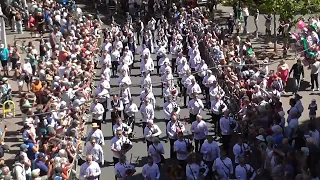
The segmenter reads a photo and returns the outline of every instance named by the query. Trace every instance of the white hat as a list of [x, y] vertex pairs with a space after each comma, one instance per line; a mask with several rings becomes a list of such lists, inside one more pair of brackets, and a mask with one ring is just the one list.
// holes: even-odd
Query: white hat
[[212, 71], [211, 70], [207, 70], [207, 74], [208, 73], [212, 74]]
[[257, 137], [256, 135], [256, 139], [257, 139], [261, 141], [265, 141], [265, 139], [262, 135], [258, 135]]
[[5, 47], [4, 44], [0, 44], [0, 48], [3, 49]]

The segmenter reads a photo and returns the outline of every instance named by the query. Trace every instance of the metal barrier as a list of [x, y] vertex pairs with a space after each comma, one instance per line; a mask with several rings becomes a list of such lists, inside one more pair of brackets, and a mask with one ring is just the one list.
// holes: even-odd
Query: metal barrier
[[3, 110], [3, 118], [6, 118], [9, 113], [12, 113], [13, 118], [14, 117], [16, 112], [15, 111], [15, 105], [14, 101], [10, 100], [8, 100], [4, 102], [2, 106]]

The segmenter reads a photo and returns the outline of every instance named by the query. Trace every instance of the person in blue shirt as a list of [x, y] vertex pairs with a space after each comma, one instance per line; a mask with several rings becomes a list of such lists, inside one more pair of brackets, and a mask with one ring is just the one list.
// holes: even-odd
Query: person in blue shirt
[[8, 76], [8, 70], [7, 65], [9, 57], [9, 50], [3, 45], [5, 44], [0, 44], [0, 58], [1, 64], [3, 68], [4, 72], [4, 76]]
[[46, 161], [45, 156], [45, 154], [43, 153], [39, 153], [38, 156], [37, 160], [35, 162], [35, 168], [38, 169], [36, 168], [40, 169], [40, 176], [44, 176], [47, 175], [49, 169], [45, 162]]

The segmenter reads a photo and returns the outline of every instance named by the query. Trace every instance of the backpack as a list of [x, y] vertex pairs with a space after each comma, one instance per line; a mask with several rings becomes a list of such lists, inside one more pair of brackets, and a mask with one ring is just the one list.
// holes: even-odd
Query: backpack
[[13, 179], [17, 179], [16, 168], [18, 166], [22, 167], [23, 168], [22, 164], [15, 164], [13, 165], [14, 167], [11, 173]]

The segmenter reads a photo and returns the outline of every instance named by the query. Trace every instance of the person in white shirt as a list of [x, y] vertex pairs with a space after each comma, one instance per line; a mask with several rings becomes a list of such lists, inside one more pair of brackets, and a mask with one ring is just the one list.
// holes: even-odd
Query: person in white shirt
[[113, 130], [114, 134], [119, 130], [120, 130], [127, 136], [132, 133], [132, 130], [130, 126], [129, 126], [125, 123], [123, 123], [122, 119], [118, 117], [117, 119], [116, 117], [116, 122], [113, 127]]
[[[126, 161], [126, 156], [122, 155], [121, 155], [119, 159], [119, 162], [116, 163], [114, 167], [114, 171], [115, 177], [116, 180], [121, 179], [125, 179], [129, 178], [136, 172], [135, 167], [131, 164], [127, 162]], [[130, 173], [127, 172], [130, 171]]]
[[199, 94], [201, 94], [202, 91], [201, 88], [198, 83], [197, 83], [195, 78], [192, 78], [191, 80], [191, 84], [187, 86], [187, 93], [191, 99], [194, 93]]
[[194, 49], [193, 54], [191, 57], [190, 55], [189, 64], [191, 68], [192, 73], [193, 72], [195, 71], [198, 64], [200, 64], [201, 60], [201, 58], [199, 50], [195, 50]]
[[176, 158], [179, 162], [179, 165], [183, 168], [185, 168], [187, 163], [188, 154], [190, 153], [188, 147], [191, 142], [187, 139], [184, 138], [183, 132], [179, 131], [177, 134], [178, 139], [174, 142], [174, 151], [176, 154]]
[[216, 174], [216, 179], [225, 180], [225, 179], [229, 179], [234, 173], [233, 165], [231, 159], [226, 156], [226, 152], [222, 150], [220, 153], [220, 157], [215, 160], [212, 167], [212, 171]]
[[205, 64], [205, 60], [201, 60], [200, 64], [197, 65], [196, 70], [198, 72], [196, 78], [198, 82], [198, 84], [202, 87], [203, 87], [202, 83], [203, 79], [206, 75], [206, 71], [208, 70], [208, 67], [206, 63]]
[[158, 125], [154, 124], [153, 120], [148, 120], [147, 123], [146, 127], [144, 129], [144, 134], [143, 134], [146, 140], [147, 144], [147, 150], [149, 147], [152, 143], [152, 139], [155, 137], [159, 137], [162, 132]]
[[148, 159], [148, 163], [143, 166], [142, 169], [142, 175], [144, 178], [144, 180], [159, 180], [160, 178], [160, 169], [156, 163], [154, 163], [153, 157], [149, 156]]
[[166, 87], [167, 82], [170, 82], [171, 85], [173, 85], [174, 79], [173, 75], [171, 71], [171, 68], [169, 68], [165, 70], [165, 74], [163, 74], [161, 78], [162, 86], [162, 95], [164, 94], [164, 90]]
[[142, 49], [140, 50], [142, 50], [140, 54], [142, 60], [146, 55], [149, 57], [150, 57], [151, 53], [149, 48], [144, 44], [143, 43]]
[[144, 72], [151, 72], [149, 73], [153, 72], [154, 68], [154, 64], [152, 58], [149, 56], [145, 55], [145, 56], [142, 62], [141, 63], [141, 70], [142, 74]]
[[81, 165], [80, 170], [80, 175], [79, 175], [81, 179], [87, 179], [94, 180], [98, 180], [101, 173], [101, 170], [99, 164], [97, 162], [93, 161], [93, 156], [91, 155], [87, 155], [86, 157], [86, 161], [85, 163]]
[[146, 88], [150, 89], [151, 92], [152, 90], [152, 84], [151, 75], [150, 77], [151, 72], [150, 71], [146, 71], [142, 73], [143, 77], [141, 80], [141, 88], [144, 88], [142, 89]]
[[210, 108], [210, 95], [209, 90], [211, 86], [212, 83], [216, 81], [216, 78], [213, 74], [212, 76], [212, 72], [211, 70], [207, 70], [206, 72], [206, 76], [203, 78], [202, 83], [204, 88], [203, 88], [205, 93], [206, 105], [209, 110]]
[[[211, 101], [212, 123], [213, 122], [215, 125], [215, 127], [218, 127], [218, 124], [220, 119], [223, 112], [227, 110], [227, 106], [223, 101], [219, 95], [217, 95], [214, 97], [216, 98]], [[216, 133], [219, 134], [220, 132], [220, 128], [215, 128]]]
[[123, 135], [123, 131], [119, 130], [118, 130], [115, 135], [116, 136], [111, 139], [111, 150], [113, 153], [113, 159], [114, 165], [118, 163], [121, 155], [125, 155], [132, 147], [132, 143], [128, 138]]
[[206, 122], [204, 121], [203, 120], [201, 115], [197, 115], [196, 117], [196, 121], [192, 122], [191, 129], [191, 131], [194, 137], [195, 145], [195, 152], [199, 152], [203, 143], [206, 138], [208, 134], [208, 128]]
[[220, 157], [220, 148], [217, 142], [214, 141], [212, 136], [207, 136], [207, 141], [204, 142], [201, 147], [200, 152], [202, 155], [204, 163], [205, 163], [210, 170], [208, 173], [207, 177], [210, 179], [212, 179], [212, 173], [211, 171], [214, 160]]
[[161, 64], [159, 64], [160, 59], [166, 57], [166, 51], [167, 53], [166, 48], [164, 45], [164, 43], [160, 43], [156, 53], [157, 54], [156, 58], [157, 62], [157, 74], [161, 73], [159, 72]]
[[104, 153], [102, 147], [98, 144], [97, 143], [95, 138], [93, 138], [90, 140], [90, 144], [87, 144], [86, 154], [88, 155], [92, 155], [92, 160], [98, 163], [100, 167], [104, 165]]
[[99, 103], [103, 105], [104, 109], [103, 117], [102, 119], [102, 123], [105, 123], [106, 121], [106, 116], [108, 109], [108, 99], [110, 99], [109, 88], [110, 90], [110, 85], [108, 81], [104, 80], [100, 84], [96, 91], [96, 95], [99, 100]]
[[139, 111], [137, 105], [133, 102], [133, 98], [132, 100], [131, 98], [129, 104], [126, 105], [124, 111], [124, 116], [125, 120], [129, 122], [130, 125], [131, 123], [131, 127], [132, 131], [134, 131], [135, 121], [135, 113], [137, 113]]
[[150, 100], [149, 98], [145, 98], [143, 103], [140, 109], [141, 114], [143, 123], [142, 130], [143, 134], [148, 121], [154, 119], [154, 108], [152, 104], [151, 105]]
[[164, 157], [165, 151], [163, 146], [160, 142], [159, 138], [157, 137], [153, 137], [152, 140], [152, 144], [149, 145], [148, 151], [148, 155], [152, 157], [154, 161], [154, 164], [155, 162], [158, 166], [160, 170], [161, 168], [161, 163], [165, 163], [161, 161], [164, 161]]
[[25, 58], [24, 65], [23, 63], [22, 70], [22, 75], [24, 75], [24, 79], [27, 85], [27, 88], [29, 92], [30, 90], [32, 81], [31, 78], [33, 74], [32, 66], [31, 65], [30, 60], [29, 58]]
[[188, 158], [189, 161], [186, 167], [186, 179], [189, 180], [202, 179], [206, 179], [207, 175], [209, 171], [209, 170], [206, 164], [200, 159], [198, 159], [197, 155], [193, 153], [194, 154], [190, 154]]
[[140, 95], [140, 99], [141, 103], [140, 104], [140, 109], [141, 107], [141, 106], [146, 98], [148, 98], [150, 102], [150, 104], [152, 104], [155, 109], [155, 107], [156, 101], [153, 93], [150, 89], [146, 87], [141, 93]]
[[97, 123], [92, 123], [92, 128], [89, 132], [85, 142], [86, 144], [89, 140], [94, 139], [95, 139], [98, 144], [103, 146], [104, 145], [105, 145], [103, 132], [99, 129], [99, 127]]
[[181, 52], [182, 48], [180, 44], [174, 40], [175, 41], [170, 42], [172, 43], [170, 47], [170, 52], [172, 56], [172, 73], [175, 73], [176, 67], [176, 60], [178, 56], [179, 53]]
[[166, 121], [170, 121], [171, 117], [173, 113], [178, 114], [179, 114], [181, 109], [180, 108], [177, 103], [176, 103], [172, 97], [168, 97], [168, 101], [165, 102], [163, 106], [163, 110], [165, 115], [165, 119]]
[[233, 147], [233, 153], [235, 157], [235, 163], [236, 165], [239, 164], [239, 160], [242, 156], [243, 157], [247, 156], [250, 151], [251, 151], [249, 145], [245, 143], [244, 142], [244, 138], [240, 136], [238, 139], [237, 145], [236, 143]]
[[185, 131], [185, 127], [183, 123], [182, 123], [178, 120], [176, 115], [174, 114], [173, 114], [170, 121], [168, 121], [167, 126], [167, 131], [168, 137], [170, 141], [170, 158], [176, 158], [176, 154], [174, 150], [174, 142], [177, 140], [178, 136], [177, 134], [180, 132], [184, 132]]
[[219, 122], [219, 126], [221, 133], [221, 139], [222, 145], [224, 150], [227, 151], [229, 150], [229, 148], [231, 141], [232, 134], [234, 130], [233, 128], [237, 128], [232, 124], [236, 122], [234, 120], [231, 116], [230, 118], [230, 114], [229, 110], [227, 110], [223, 112], [223, 116], [220, 118]]
[[92, 113], [92, 123], [97, 123], [97, 124], [101, 130], [101, 124], [103, 119], [103, 115], [105, 111], [103, 105], [100, 103], [99, 103], [97, 98], [95, 98], [93, 103], [92, 104], [90, 108], [90, 112]]
[[189, 114], [189, 121], [192, 122], [196, 121], [196, 117], [201, 113], [201, 109], [205, 108], [204, 107], [202, 100], [200, 99], [199, 98], [197, 93], [193, 93], [193, 99], [190, 100], [188, 104]]
[[237, 180], [254, 180], [256, 176], [256, 174], [253, 168], [248, 164], [246, 164], [246, 162], [244, 158], [242, 156], [239, 160], [239, 162], [240, 164], [236, 166], [235, 171], [235, 176]]
[[116, 47], [116, 49], [115, 47], [111, 53], [111, 57], [112, 69], [112, 76], [115, 77], [117, 73], [119, 63], [120, 57], [120, 53], [119, 48]]
[[110, 67], [112, 66], [111, 61], [111, 56], [108, 51], [104, 51], [102, 56], [100, 60], [100, 64], [103, 65]]
[[184, 105], [186, 108], [187, 104], [186, 104], [187, 102], [187, 97], [191, 98], [189, 97], [191, 96], [187, 96], [188, 92], [187, 94], [187, 87], [192, 84], [191, 80], [195, 78], [191, 73], [191, 70], [187, 70], [189, 71], [186, 71], [186, 73], [183, 77], [182, 79], [183, 89], [182, 94], [186, 94], [184, 96]]
[[186, 59], [182, 59], [180, 64], [178, 65], [177, 70], [179, 76], [178, 79], [178, 85], [180, 88], [180, 92], [182, 92], [183, 84], [182, 85], [182, 80], [183, 76], [185, 76], [187, 72], [187, 71], [191, 71], [191, 70], [188, 64], [187, 65], [187, 61]]

